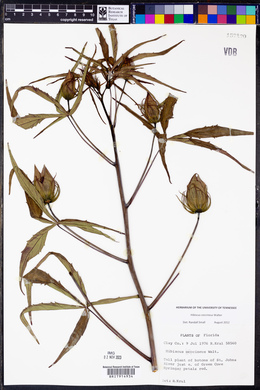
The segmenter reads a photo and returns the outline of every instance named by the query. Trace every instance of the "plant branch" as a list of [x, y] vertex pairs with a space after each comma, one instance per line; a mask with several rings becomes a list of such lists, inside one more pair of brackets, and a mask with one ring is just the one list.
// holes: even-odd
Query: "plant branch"
[[197, 229], [199, 223], [200, 217], [200, 213], [198, 213], [196, 223], [190, 238], [183, 253], [182, 254], [178, 262], [170, 276], [165, 284], [156, 297], [153, 301], [149, 306], [149, 310], [151, 310], [158, 302], [172, 284], [176, 279], [179, 275], [179, 272], [176, 276], [175, 274], [181, 263], [193, 239]]
[[130, 273], [138, 294], [140, 299], [144, 314], [146, 322], [151, 354], [151, 359], [152, 371], [154, 372], [158, 370], [154, 338], [151, 318], [149, 309], [147, 304], [141, 287], [136, 273], [133, 261], [132, 254], [130, 238], [130, 229], [129, 224], [128, 209], [126, 204], [123, 186], [121, 170], [117, 147], [115, 129], [113, 124], [111, 118], [108, 113], [102, 97], [101, 99], [101, 103], [108, 121], [110, 128], [114, 151], [115, 159], [115, 166], [117, 179], [122, 211], [124, 221], [127, 256], [128, 265]]
[[69, 115], [68, 118], [70, 122], [78, 134], [85, 143], [100, 156], [111, 165], [114, 165], [114, 162], [107, 156], [98, 148], [96, 146], [85, 134], [77, 123], [73, 116]]
[[[127, 204], [127, 208], [131, 205], [141, 187], [149, 172], [155, 160], [159, 153], [159, 150], [156, 154], [153, 159], [151, 163], [150, 162], [151, 160], [154, 144], [155, 138], [155, 134], [152, 141], [152, 142], [150, 154], [148, 158], [148, 160], [140, 179], [135, 190], [132, 195]], [[150, 166], [148, 165], [150, 164]]]

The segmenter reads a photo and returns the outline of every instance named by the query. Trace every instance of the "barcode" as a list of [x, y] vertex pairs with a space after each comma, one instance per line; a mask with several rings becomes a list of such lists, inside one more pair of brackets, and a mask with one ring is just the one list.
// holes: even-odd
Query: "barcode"
[[135, 368], [107, 368], [107, 375], [111, 377], [125, 377], [134, 376], [135, 374]]

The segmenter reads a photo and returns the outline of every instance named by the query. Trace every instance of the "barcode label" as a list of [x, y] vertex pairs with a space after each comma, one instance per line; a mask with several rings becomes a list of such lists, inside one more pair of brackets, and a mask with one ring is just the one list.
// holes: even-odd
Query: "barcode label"
[[107, 368], [107, 375], [110, 377], [131, 377], [135, 375], [135, 368]]

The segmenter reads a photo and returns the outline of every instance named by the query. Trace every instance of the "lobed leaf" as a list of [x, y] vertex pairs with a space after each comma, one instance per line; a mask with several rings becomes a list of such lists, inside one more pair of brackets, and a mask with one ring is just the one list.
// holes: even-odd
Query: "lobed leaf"
[[64, 118], [64, 115], [54, 114], [29, 114], [23, 117], [19, 117], [15, 119], [14, 123], [24, 129], [29, 129], [34, 127], [41, 123], [44, 119], [55, 118]]
[[234, 157], [231, 155], [226, 151], [214, 145], [209, 142], [203, 141], [199, 139], [191, 138], [179, 137], [175, 136], [170, 138], [167, 140], [174, 141], [185, 143], [191, 145], [199, 146], [202, 147], [218, 152], [230, 158], [237, 163], [243, 168], [251, 172], [253, 172], [252, 170], [244, 165]]
[[20, 318], [22, 322], [30, 333], [34, 338], [39, 345], [39, 342], [32, 329], [25, 317], [25, 314], [28, 312], [38, 311], [47, 310], [60, 310], [75, 309], [79, 309], [83, 307], [81, 306], [71, 305], [59, 303], [55, 302], [56, 303], [43, 303], [32, 305], [29, 306], [22, 311], [20, 315]]
[[75, 346], [83, 335], [86, 329], [89, 319], [89, 314], [86, 308], [84, 310], [71, 335], [68, 342], [61, 352], [56, 360], [49, 367], [49, 368], [53, 366], [55, 364], [68, 352]]
[[33, 235], [31, 239], [27, 241], [27, 243], [24, 249], [23, 249], [20, 261], [20, 289], [21, 287], [21, 283], [24, 272], [28, 262], [33, 258], [40, 253], [45, 244], [48, 232], [57, 225], [53, 224], [47, 227], [46, 227], [38, 232], [34, 235]]
[[66, 115], [67, 113], [63, 106], [54, 98], [47, 93], [38, 88], [29, 85], [27, 86], [23, 86], [17, 89], [14, 94], [11, 104], [13, 105], [18, 96], [21, 91], [26, 90], [27, 90], [34, 93], [40, 97], [46, 100], [55, 105], [55, 106], [57, 110], [60, 114]]
[[48, 252], [41, 261], [37, 264], [36, 268], [38, 268], [50, 255], [54, 255], [63, 265], [67, 270], [77, 286], [85, 298], [86, 296], [86, 292], [84, 284], [80, 276], [71, 263], [69, 263], [67, 259], [61, 254], [56, 252]]
[[52, 288], [65, 295], [79, 303], [82, 304], [79, 300], [64, 287], [60, 282], [53, 278], [47, 273], [46, 272], [35, 267], [28, 273], [23, 277], [26, 283], [33, 284], [42, 284], [47, 285], [51, 288]]
[[134, 50], [147, 43], [153, 42], [162, 38], [164, 35], [157, 37], [156, 38], [141, 42], [135, 45], [129, 49], [123, 54], [121, 56], [114, 64], [113, 67], [113, 69], [126, 59]]
[[56, 119], [50, 124], [40, 131], [34, 138], [35, 138], [37, 137], [50, 127], [55, 124], [59, 122], [61, 120], [65, 118], [65, 116], [61, 115], [63, 116], [61, 116]]

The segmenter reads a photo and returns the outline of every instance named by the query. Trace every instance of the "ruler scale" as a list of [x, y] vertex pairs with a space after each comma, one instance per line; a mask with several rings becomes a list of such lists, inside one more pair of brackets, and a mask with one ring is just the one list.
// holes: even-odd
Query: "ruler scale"
[[129, 5], [119, 5], [75, 4], [6, 4], [5, 7], [4, 23], [80, 23], [84, 23], [88, 24], [93, 23], [129, 23]]

